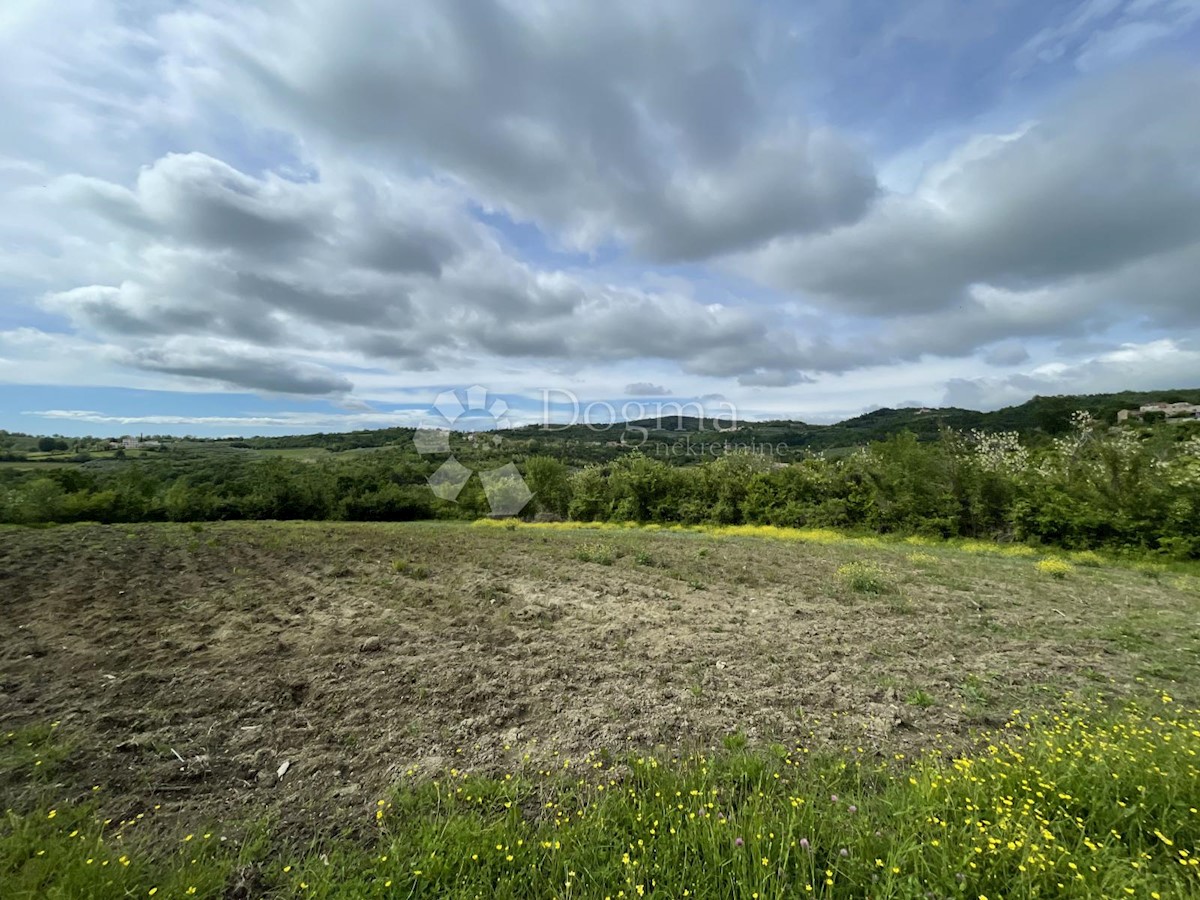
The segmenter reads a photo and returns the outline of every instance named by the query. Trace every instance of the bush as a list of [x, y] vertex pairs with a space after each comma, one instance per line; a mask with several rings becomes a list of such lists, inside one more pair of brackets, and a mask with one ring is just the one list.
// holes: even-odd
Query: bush
[[1064, 579], [1074, 572], [1074, 567], [1069, 563], [1063, 560], [1055, 558], [1038, 561], [1035, 566], [1036, 570], [1041, 574], [1049, 576], [1058, 579]]
[[895, 585], [884, 572], [872, 563], [856, 561], [839, 567], [836, 574], [839, 579], [852, 590], [859, 593], [878, 594], [890, 593], [895, 591]]
[[599, 542], [601, 543], [584, 543], [576, 551], [576, 558], [584, 562], [591, 562], [606, 566], [611, 565], [615, 562], [617, 554], [611, 544]]

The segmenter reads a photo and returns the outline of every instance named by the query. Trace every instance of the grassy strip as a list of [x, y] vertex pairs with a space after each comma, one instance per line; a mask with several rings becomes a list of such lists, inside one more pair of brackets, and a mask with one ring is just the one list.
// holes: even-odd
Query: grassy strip
[[[969, 757], [877, 760], [855, 747], [840, 758], [817, 757], [801, 747], [748, 750], [732, 740], [723, 752], [675, 758], [648, 756], [613, 762], [601, 754], [488, 779], [462, 772], [410, 773], [375, 813], [380, 834], [374, 850], [338, 844], [266, 859], [264, 832], [256, 832], [237, 848], [211, 832], [177, 837], [175, 851], [147, 851], [153, 816], [116, 823], [99, 820], [93, 801], [20, 813], [8, 810], [0, 830], [0, 883], [5, 897], [221, 897], [240, 878], [254, 896], [339, 897], [897, 897], [1200, 897], [1199, 711], [1179, 711], [1165, 693], [1145, 707], [1132, 704], [1114, 712], [1100, 701], [1070, 701], [1058, 712], [1015, 717]], [[13, 732], [0, 747], [0, 763], [10, 775], [54, 754]]]
[[1073, 566], [1089, 567], [1118, 566], [1142, 571], [1152, 575], [1170, 572], [1200, 574], [1200, 564], [1190, 561], [1170, 559], [1147, 552], [1132, 552], [1118, 556], [1089, 550], [1071, 551], [1020, 543], [1007, 543], [967, 538], [938, 538], [929, 536], [846, 532], [831, 528], [797, 528], [766, 525], [693, 525], [626, 522], [586, 522], [582, 521], [526, 522], [514, 519], [480, 519], [473, 522], [472, 526], [513, 530], [589, 531], [634, 533], [689, 533], [720, 537], [754, 537], [780, 541], [826, 545], [840, 545], [874, 548], [904, 545], [925, 548], [947, 548], [971, 554], [1043, 560], [1051, 563], [1050, 570], [1068, 573]]

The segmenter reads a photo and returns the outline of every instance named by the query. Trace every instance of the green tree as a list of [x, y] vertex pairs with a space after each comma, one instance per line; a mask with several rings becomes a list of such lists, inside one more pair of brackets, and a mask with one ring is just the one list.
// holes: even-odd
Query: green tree
[[537, 510], [565, 517], [569, 512], [571, 497], [570, 474], [566, 465], [559, 460], [546, 456], [531, 456], [525, 463], [524, 477], [529, 489], [534, 495]]

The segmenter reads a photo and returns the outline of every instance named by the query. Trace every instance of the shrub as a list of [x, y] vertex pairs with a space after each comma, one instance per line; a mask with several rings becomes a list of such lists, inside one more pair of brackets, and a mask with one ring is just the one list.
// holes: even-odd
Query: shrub
[[895, 590], [894, 585], [885, 573], [872, 563], [855, 561], [842, 566], [837, 571], [837, 577], [852, 590], [860, 593], [879, 594], [890, 593]]
[[1037, 552], [1034, 548], [1021, 544], [1012, 544], [1002, 548], [1000, 552], [1002, 556], [1020, 558], [1026, 558], [1036, 556]]
[[576, 551], [576, 558], [584, 562], [591, 562], [603, 565], [613, 565], [617, 555], [611, 544], [600, 542], [582, 544]]
[[1055, 558], [1050, 558], [1038, 562], [1035, 566], [1036, 570], [1041, 574], [1060, 579], [1064, 579], [1074, 571], [1074, 567], [1069, 563], [1063, 560]]

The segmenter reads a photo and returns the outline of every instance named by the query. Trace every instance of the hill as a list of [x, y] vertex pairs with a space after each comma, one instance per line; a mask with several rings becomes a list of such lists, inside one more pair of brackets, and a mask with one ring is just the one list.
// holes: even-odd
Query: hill
[[[1018, 432], [1027, 442], [1036, 443], [1069, 430], [1072, 413], [1083, 409], [1104, 423], [1115, 424], [1117, 411], [1155, 402], [1186, 402], [1200, 404], [1200, 388], [1084, 395], [1037, 396], [1021, 404], [987, 412], [952, 407], [934, 408], [881, 408], [832, 424], [814, 424], [796, 420], [739, 421], [672, 414], [608, 424], [533, 424], [496, 431], [499, 436], [530, 452], [545, 451], [576, 456], [583, 460], [608, 458], [638, 445], [675, 442], [687, 435], [707, 435], [706, 439], [746, 445], [784, 445], [794, 451], [806, 450], [815, 452], [860, 446], [908, 431], [925, 440], [935, 437], [941, 429]], [[337, 432], [224, 439], [187, 439], [186, 444], [193, 448], [227, 448], [247, 450], [287, 450], [318, 449], [336, 452], [411, 444], [414, 429], [405, 426]], [[24, 454], [36, 450], [38, 436], [0, 431], [0, 454]], [[77, 445], [98, 439], [71, 439]], [[165, 436], [165, 442], [184, 443]]]

